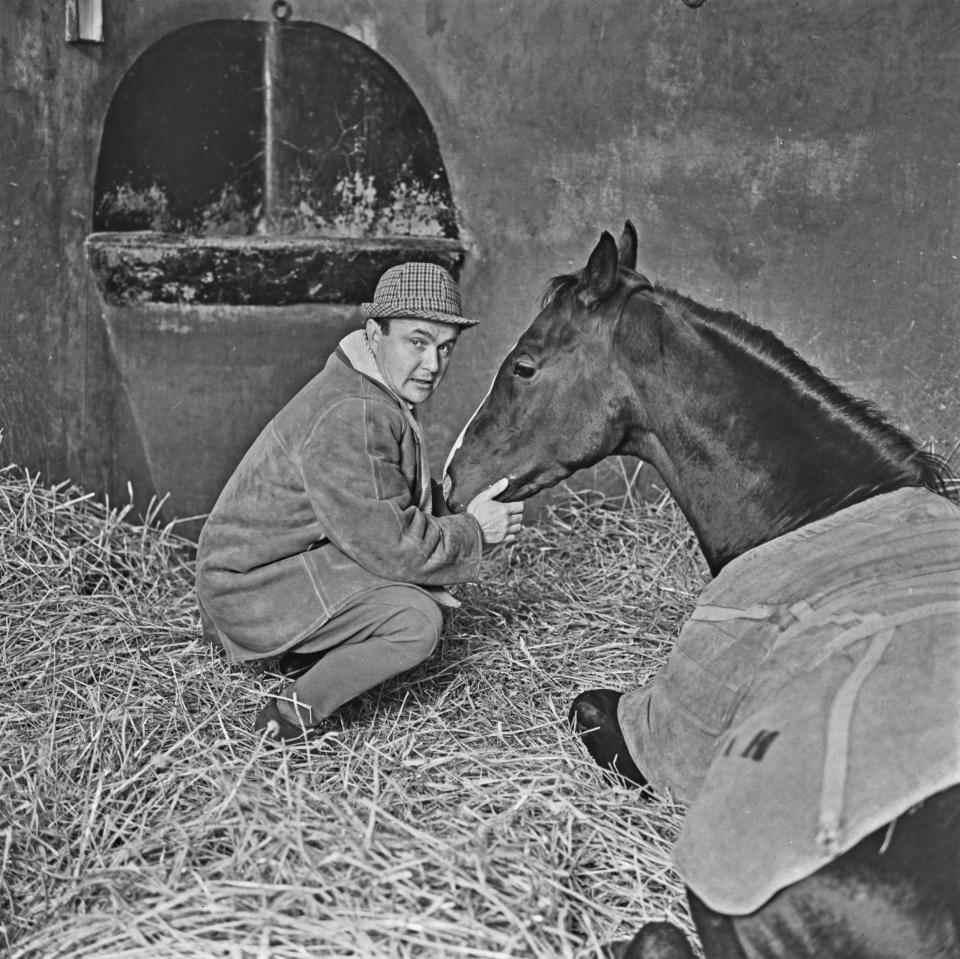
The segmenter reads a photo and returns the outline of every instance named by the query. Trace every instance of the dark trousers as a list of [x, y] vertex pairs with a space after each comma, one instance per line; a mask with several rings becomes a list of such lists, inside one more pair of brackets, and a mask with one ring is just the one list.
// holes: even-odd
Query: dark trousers
[[440, 607], [425, 591], [416, 587], [398, 584], [383, 587], [361, 595], [329, 621], [313, 636], [296, 647], [292, 652], [302, 654], [325, 651], [317, 662], [283, 691], [281, 699], [289, 700], [284, 711], [294, 702], [306, 724], [311, 725], [331, 715], [342, 705], [362, 693], [424, 661], [435, 649], [442, 631], [443, 619]]

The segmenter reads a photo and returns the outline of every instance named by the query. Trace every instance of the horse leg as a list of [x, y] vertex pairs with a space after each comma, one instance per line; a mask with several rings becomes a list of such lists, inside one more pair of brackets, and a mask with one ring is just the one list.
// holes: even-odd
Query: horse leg
[[[745, 916], [729, 916], [714, 911], [688, 889], [687, 893], [691, 912], [706, 959], [956, 959], [958, 942], [949, 909], [944, 902], [928, 902], [907, 876], [881, 876], [862, 869], [860, 863], [841, 859], [782, 891], [756, 912]], [[611, 943], [604, 947], [604, 959], [694, 959], [695, 954], [680, 930], [666, 922], [646, 924], [631, 940]]]
[[953, 787], [926, 801], [917, 811], [901, 817], [890, 827], [883, 827], [816, 872], [782, 890], [751, 915], [729, 916], [715, 912], [688, 890], [691, 913], [707, 959], [945, 959], [955, 959], [960, 953], [960, 905], [956, 902], [960, 886], [960, 787]]
[[[692, 916], [706, 959], [745, 959], [745, 954], [737, 938], [733, 917], [719, 913], [711, 909], [688, 888], [687, 896]], [[771, 953], [771, 957], [775, 955], [779, 958], [780, 953]]]
[[749, 916], [725, 917], [726, 923], [715, 926], [732, 935], [743, 951], [735, 954], [714, 946], [708, 929], [697, 925], [707, 959], [726, 959], [731, 956], [764, 959], [957, 959], [960, 947], [948, 907], [924, 898], [913, 883], [866, 875], [824, 877], [816, 873], [789, 888]]
[[603, 950], [605, 959], [695, 959], [695, 953], [681, 930], [668, 922], [653, 922], [643, 926], [631, 940], [611, 943], [606, 945]]
[[574, 700], [569, 710], [569, 721], [572, 728], [580, 737], [594, 761], [600, 766], [613, 772], [629, 786], [647, 787], [647, 780], [635, 765], [628, 751], [617, 717], [617, 705], [622, 695], [619, 691], [607, 689], [582, 691]]

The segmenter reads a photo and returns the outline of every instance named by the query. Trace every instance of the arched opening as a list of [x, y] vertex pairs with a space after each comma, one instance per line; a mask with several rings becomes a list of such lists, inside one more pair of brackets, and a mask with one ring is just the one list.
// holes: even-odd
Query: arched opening
[[344, 334], [361, 322], [356, 305], [371, 298], [378, 277], [390, 266], [413, 258], [438, 262], [458, 276], [463, 259], [453, 199], [435, 133], [419, 101], [397, 72], [375, 52], [345, 34], [311, 22], [211, 20], [183, 28], [161, 38], [132, 65], [114, 93], [105, 121], [94, 191], [94, 232], [86, 240], [88, 260], [97, 283], [116, 373], [111, 429], [112, 463], [111, 492], [122, 497], [130, 480], [139, 502], [170, 494], [164, 517], [205, 514], [248, 445], [270, 417], [318, 370]]

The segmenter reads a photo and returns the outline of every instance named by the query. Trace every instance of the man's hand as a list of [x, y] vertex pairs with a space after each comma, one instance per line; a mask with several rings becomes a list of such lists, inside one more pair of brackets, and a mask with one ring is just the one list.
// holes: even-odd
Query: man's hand
[[480, 524], [485, 545], [514, 542], [522, 525], [523, 503], [500, 503], [494, 498], [506, 489], [509, 482], [508, 478], [502, 478], [494, 484], [475, 496], [467, 506], [466, 512], [474, 516]]

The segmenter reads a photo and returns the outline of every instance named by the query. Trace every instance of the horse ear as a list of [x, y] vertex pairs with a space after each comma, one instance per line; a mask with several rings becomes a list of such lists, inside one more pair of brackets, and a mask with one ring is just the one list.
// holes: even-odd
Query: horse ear
[[636, 271], [638, 248], [638, 237], [636, 228], [628, 218], [625, 222], [618, 246], [619, 254], [619, 262], [621, 266], [631, 271]]
[[611, 233], [604, 231], [589, 258], [585, 269], [581, 288], [578, 294], [580, 300], [586, 308], [591, 308], [611, 294], [617, 286], [619, 264], [617, 247]]

